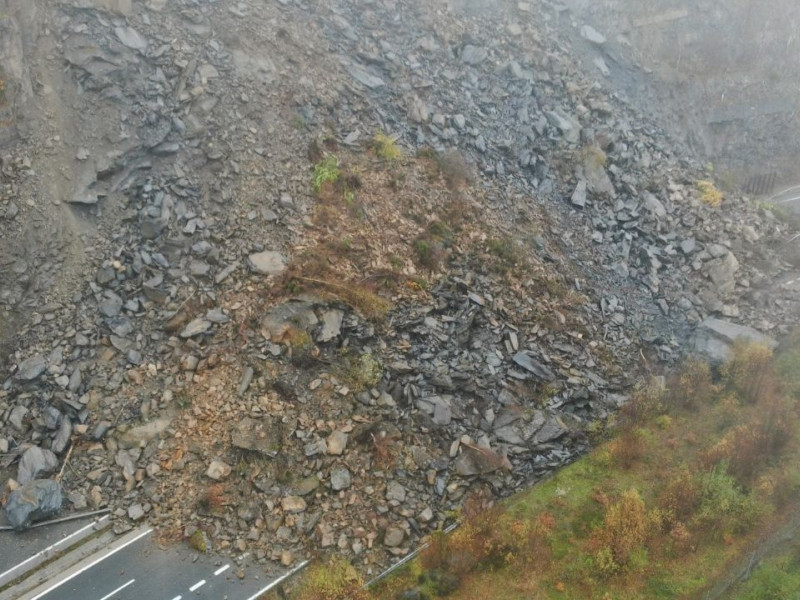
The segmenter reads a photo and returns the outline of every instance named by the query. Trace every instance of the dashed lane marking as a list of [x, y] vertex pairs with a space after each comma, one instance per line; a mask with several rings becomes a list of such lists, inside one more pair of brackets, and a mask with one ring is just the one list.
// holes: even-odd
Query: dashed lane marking
[[188, 591], [193, 592], [195, 591], [204, 585], [205, 585], [206, 581], [207, 580], [202, 580], [190, 587]]
[[228, 564], [218, 569], [214, 572], [214, 576], [218, 576], [230, 568], [230, 564]]

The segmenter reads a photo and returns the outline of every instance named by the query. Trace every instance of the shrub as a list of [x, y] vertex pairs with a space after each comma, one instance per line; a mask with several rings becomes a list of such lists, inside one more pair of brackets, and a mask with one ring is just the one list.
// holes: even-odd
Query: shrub
[[344, 559], [333, 557], [327, 563], [314, 565], [307, 572], [303, 578], [296, 600], [368, 600], [369, 596], [367, 592], [363, 587], [363, 582], [354, 568]]
[[580, 151], [580, 158], [581, 162], [585, 167], [597, 169], [604, 168], [607, 163], [607, 157], [601, 148], [595, 145], [587, 145]]
[[783, 390], [788, 394], [794, 398], [800, 397], [800, 350], [792, 350], [780, 354], [775, 361], [775, 370], [781, 382]]
[[550, 531], [551, 519], [516, 521], [508, 520], [502, 506], [492, 503], [487, 496], [478, 493], [469, 495], [464, 502], [461, 511], [461, 526], [448, 536], [438, 532], [433, 535], [430, 544], [421, 554], [421, 562], [424, 568], [442, 575], [448, 575], [459, 581], [477, 568], [501, 567], [512, 561], [521, 551], [534, 552], [540, 557], [544, 551], [544, 536]]
[[769, 402], [765, 401], [759, 416], [750, 423], [738, 426], [729, 431], [705, 453], [704, 459], [707, 466], [712, 467], [717, 464], [726, 463], [728, 472], [742, 484], [748, 484], [763, 468], [768, 462], [778, 457], [792, 436], [791, 424], [794, 419], [780, 397], [775, 397]]
[[470, 168], [463, 156], [458, 150], [451, 149], [437, 156], [437, 162], [439, 171], [450, 188], [455, 190], [471, 184], [474, 179]]
[[518, 265], [521, 261], [520, 253], [513, 239], [508, 236], [502, 236], [504, 237], [489, 239], [487, 245], [489, 253], [498, 259], [500, 270], [505, 272]]
[[743, 400], [754, 404], [760, 399], [777, 392], [772, 362], [772, 352], [768, 347], [758, 344], [735, 344], [733, 351], [733, 358], [722, 367], [722, 374], [727, 384], [741, 396]]
[[699, 480], [685, 467], [678, 471], [669, 481], [660, 492], [656, 504], [669, 518], [673, 522], [686, 521], [693, 515], [699, 506], [702, 499], [702, 490]]
[[709, 365], [704, 361], [696, 359], [689, 359], [683, 364], [678, 373], [671, 378], [668, 387], [669, 391], [668, 396], [670, 406], [689, 408], [696, 408], [699, 402], [707, 402], [711, 399], [715, 392]]
[[695, 186], [700, 193], [700, 200], [705, 204], [712, 207], [718, 207], [722, 204], [724, 197], [723, 193], [718, 189], [712, 181], [706, 180], [700, 180], [695, 183]]
[[[622, 494], [619, 500], [609, 505], [606, 509], [604, 521], [601, 527], [595, 531], [594, 537], [600, 548], [598, 556], [602, 556], [603, 560], [607, 560], [610, 556], [618, 567], [622, 567], [627, 564], [633, 552], [643, 546], [654, 532], [660, 527], [662, 518], [659, 511], [648, 511], [637, 489], [630, 489]], [[607, 563], [603, 565], [605, 571], [613, 570]]]
[[737, 484], [736, 480], [727, 472], [727, 465], [723, 462], [704, 474], [701, 480], [701, 502], [695, 516], [696, 521], [710, 531], [715, 531], [723, 534], [728, 531], [745, 532], [753, 525], [760, 515], [761, 510], [754, 498], [743, 491]]
[[374, 136], [372, 143], [372, 149], [378, 157], [388, 161], [394, 161], [400, 159], [402, 156], [402, 152], [398, 147], [394, 138], [388, 136], [381, 131]]
[[617, 438], [610, 443], [609, 448], [612, 459], [618, 466], [625, 470], [629, 469], [640, 460], [645, 450], [645, 441], [641, 431], [637, 429], [624, 429]]
[[421, 266], [431, 271], [435, 271], [439, 269], [444, 255], [444, 251], [442, 243], [433, 237], [428, 235], [423, 235], [415, 240], [414, 245], [414, 249], [417, 263]]
[[354, 358], [345, 360], [346, 367], [338, 373], [347, 385], [356, 392], [375, 387], [383, 375], [383, 368], [380, 362], [371, 353], [365, 352]]
[[652, 377], [639, 383], [633, 392], [629, 401], [621, 408], [620, 413], [621, 424], [628, 429], [642, 424], [655, 413], [661, 411], [662, 405], [662, 399], [664, 395], [664, 386], [659, 378]]
[[335, 155], [330, 155], [315, 165], [313, 177], [313, 188], [315, 193], [319, 194], [322, 190], [324, 185], [328, 183], [334, 184], [337, 183], [341, 175], [341, 171], [338, 159]]

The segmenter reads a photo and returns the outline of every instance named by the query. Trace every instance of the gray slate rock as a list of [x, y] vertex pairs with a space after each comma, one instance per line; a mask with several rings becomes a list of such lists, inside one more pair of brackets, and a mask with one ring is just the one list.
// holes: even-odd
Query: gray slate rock
[[285, 259], [280, 252], [272, 251], [266, 251], [252, 254], [248, 258], [248, 262], [251, 269], [257, 273], [267, 275], [277, 275], [283, 272], [286, 267]]
[[180, 334], [180, 337], [185, 339], [206, 333], [211, 329], [212, 323], [204, 318], [198, 318], [187, 324]]
[[339, 491], [347, 489], [352, 485], [352, 477], [350, 471], [344, 467], [336, 467], [332, 469], [330, 478], [331, 482], [331, 486], [334, 491]]
[[461, 56], [461, 61], [466, 64], [471, 65], [480, 65], [488, 56], [488, 51], [484, 48], [468, 44], [462, 49]]
[[116, 317], [120, 314], [123, 304], [122, 298], [114, 292], [109, 290], [106, 290], [99, 304], [99, 309], [102, 314], [107, 317]]
[[587, 183], [585, 180], [581, 180], [576, 187], [572, 195], [571, 199], [571, 203], [575, 206], [579, 208], [585, 208], [587, 201]]
[[41, 355], [36, 355], [29, 358], [20, 363], [17, 373], [17, 377], [25, 381], [31, 381], [36, 379], [46, 370], [47, 364], [46, 359]]
[[528, 371], [541, 379], [548, 381], [555, 381], [555, 374], [547, 367], [541, 363], [533, 359], [531, 356], [524, 352], [518, 352], [513, 358], [514, 363]]
[[581, 36], [592, 43], [597, 45], [601, 45], [605, 44], [607, 40], [606, 40], [605, 36], [589, 25], [584, 25], [581, 29]]
[[281, 449], [282, 439], [280, 425], [268, 420], [257, 420], [246, 416], [234, 426], [231, 432], [231, 444], [238, 449], [250, 451], [272, 457], [276, 456]]
[[353, 64], [346, 67], [351, 76], [357, 81], [368, 88], [375, 89], [385, 86], [385, 82], [379, 77], [373, 74], [365, 68], [357, 64]]
[[117, 27], [113, 30], [120, 42], [127, 47], [142, 53], [146, 52], [149, 43], [134, 29], [131, 27]]
[[60, 484], [52, 480], [35, 480], [27, 483], [10, 493], [5, 509], [8, 523], [17, 530], [24, 530], [34, 522], [52, 517], [60, 510], [63, 498]]
[[18, 470], [17, 481], [21, 484], [25, 484], [32, 481], [42, 475], [48, 475], [54, 472], [58, 467], [59, 461], [56, 455], [50, 450], [40, 448], [37, 446], [32, 446], [23, 454], [18, 466]]
[[692, 346], [695, 352], [707, 358], [714, 364], [721, 364], [732, 357], [732, 346], [737, 341], [742, 341], [763, 344], [774, 350], [778, 345], [778, 341], [750, 327], [715, 318], [707, 318], [698, 326], [693, 337]]
[[317, 341], [322, 342], [328, 342], [334, 339], [340, 335], [344, 315], [343, 311], [336, 309], [332, 309], [325, 312], [321, 317], [322, 327], [317, 337]]
[[60, 426], [51, 444], [51, 449], [55, 454], [60, 454], [64, 452], [69, 444], [73, 429], [72, 423], [70, 419], [65, 417], [61, 421]]

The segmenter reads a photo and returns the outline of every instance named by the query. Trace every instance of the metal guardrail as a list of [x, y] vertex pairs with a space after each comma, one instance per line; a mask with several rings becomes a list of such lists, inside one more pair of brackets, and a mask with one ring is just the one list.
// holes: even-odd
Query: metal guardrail
[[[411, 561], [431, 544], [428, 543], [421, 546], [394, 565], [390, 567], [366, 583], [363, 587], [367, 590], [369, 588]], [[461, 523], [457, 522], [443, 530], [444, 534], [448, 534], [455, 530]]]

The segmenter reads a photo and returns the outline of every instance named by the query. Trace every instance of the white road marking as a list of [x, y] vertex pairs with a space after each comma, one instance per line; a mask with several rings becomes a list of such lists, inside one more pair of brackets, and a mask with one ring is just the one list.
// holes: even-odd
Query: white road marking
[[145, 536], [151, 533], [154, 529], [148, 529], [126, 543], [125, 543], [78, 570], [67, 577], [51, 586], [44, 591], [34, 597], [33, 597], [28, 600], [38, 600], [47, 594], [86, 571], [93, 567], [107, 558], [120, 551], [126, 547], [134, 543]]
[[214, 576], [217, 576], [221, 574], [230, 568], [230, 564], [228, 564], [218, 569], [214, 572]]
[[202, 580], [195, 584], [191, 587], [189, 589], [190, 593], [195, 591], [201, 587], [206, 583], [206, 580]]
[[256, 600], [263, 594], [270, 590], [308, 565], [310, 561], [306, 560], [290, 571], [286, 573], [282, 576], [265, 587], [246, 600]]
[[72, 538], [82, 533], [109, 518], [108, 516], [103, 516], [103, 517], [78, 530], [28, 558], [15, 566], [0, 574], [0, 580], [29, 562], [42, 556], [53, 550], [66, 542]]
[[119, 592], [133, 584], [136, 580], [134, 578], [123, 585], [113, 591], [102, 598], [99, 600], [108, 600], [111, 598]]
[[172, 599], [175, 600], [182, 600], [182, 596], [178, 595], [180, 596], [178, 596]]

